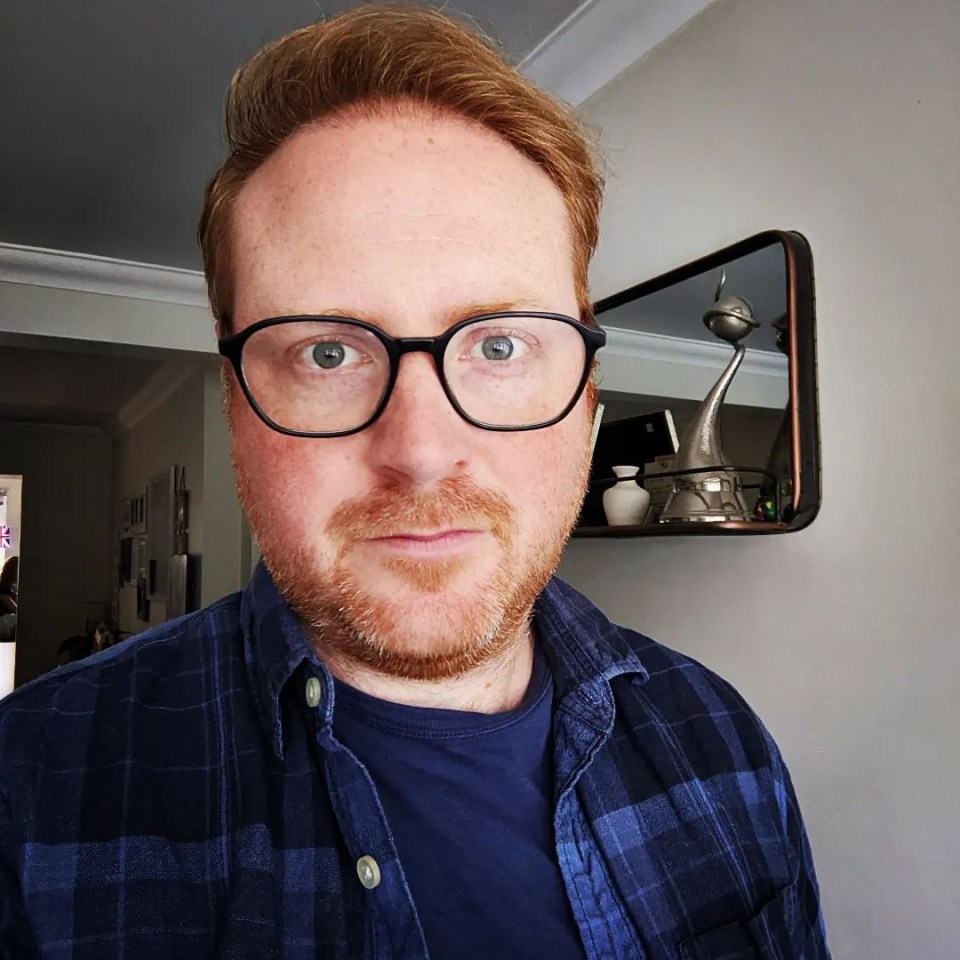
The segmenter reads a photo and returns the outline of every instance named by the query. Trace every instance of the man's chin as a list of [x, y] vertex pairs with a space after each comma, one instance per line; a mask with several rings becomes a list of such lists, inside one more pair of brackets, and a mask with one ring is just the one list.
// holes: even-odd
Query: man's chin
[[389, 648], [423, 652], [468, 642], [468, 638], [495, 632], [504, 619], [501, 608], [510, 599], [509, 577], [502, 563], [488, 557], [462, 556], [428, 561], [394, 557], [357, 569], [341, 568], [334, 580], [343, 610], [362, 631]]
[[508, 569], [504, 552], [482, 549], [432, 560], [376, 555], [364, 548], [346, 550], [332, 570], [310, 576], [308, 564], [293, 569], [286, 563], [273, 573], [282, 592], [307, 625], [318, 654], [336, 667], [363, 666], [385, 675], [408, 679], [435, 680], [456, 677], [497, 655], [515, 641], [529, 609], [519, 610], [517, 605], [533, 599], [522, 590], [518, 596], [517, 570]]
[[494, 565], [490, 559], [474, 554], [464, 554], [435, 558], [426, 558], [393, 554], [376, 556], [374, 562], [365, 564], [359, 569], [354, 569], [352, 564], [341, 570], [341, 578], [362, 586], [363, 592], [383, 598], [418, 602], [434, 597], [442, 598], [477, 591], [480, 582], [488, 577]]
[[362, 589], [355, 586], [341, 594], [336, 622], [326, 621], [314, 635], [320, 657], [332, 655], [343, 664], [363, 665], [385, 675], [415, 680], [437, 680], [455, 677], [495, 656], [516, 639], [517, 627], [510, 609], [510, 598], [496, 591], [492, 598], [484, 585], [474, 583], [472, 588], [425, 591], [406, 582], [384, 589], [375, 579], [367, 576]]

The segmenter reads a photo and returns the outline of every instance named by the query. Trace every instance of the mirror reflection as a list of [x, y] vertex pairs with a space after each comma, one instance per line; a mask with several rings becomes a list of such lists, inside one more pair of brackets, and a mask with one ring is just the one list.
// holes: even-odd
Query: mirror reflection
[[575, 534], [595, 536], [688, 533], [758, 533], [796, 530], [812, 521], [819, 503], [812, 277], [809, 249], [800, 235], [769, 231], [597, 303], [597, 318], [608, 334], [608, 347], [601, 353], [601, 419], [596, 435], [590, 487]]

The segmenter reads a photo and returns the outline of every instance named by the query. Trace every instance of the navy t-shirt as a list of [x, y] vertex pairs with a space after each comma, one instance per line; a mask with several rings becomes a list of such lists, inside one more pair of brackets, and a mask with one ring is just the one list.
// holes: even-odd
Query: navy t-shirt
[[547, 662], [538, 648], [530, 686], [521, 704], [513, 711], [491, 715], [452, 710], [411, 707], [383, 701], [337, 682], [333, 732], [366, 767], [378, 791], [423, 928], [431, 960], [489, 960], [494, 957], [584, 960], [582, 944], [568, 904], [555, 852], [551, 735], [553, 681]]

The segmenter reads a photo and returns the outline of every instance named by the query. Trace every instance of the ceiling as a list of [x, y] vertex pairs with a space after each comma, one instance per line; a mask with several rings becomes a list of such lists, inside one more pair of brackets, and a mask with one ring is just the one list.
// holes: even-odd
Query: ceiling
[[[201, 266], [194, 238], [205, 183], [222, 158], [221, 118], [223, 97], [233, 71], [264, 43], [319, 18], [358, 5], [359, 0], [87, 0], [81, 4], [56, 0], [25, 0], [0, 4], [0, 121], [4, 144], [0, 154], [0, 241], [187, 268]], [[444, 9], [470, 18], [501, 43], [510, 60], [518, 62], [580, 6], [583, 0], [455, 0]]]
[[[129, 261], [197, 270], [201, 264], [194, 234], [205, 184], [223, 157], [222, 103], [232, 72], [263, 44], [297, 27], [359, 4], [362, 0], [92, 0], [80, 4], [53, 0], [0, 1], [0, 125], [0, 261], [14, 257], [2, 280], [82, 290], [85, 273], [60, 264], [48, 277], [20, 279], [16, 245], [117, 259], [77, 265], [108, 277], [129, 270]], [[425, 0], [477, 23], [538, 84], [576, 105], [697, 14], [708, 0]], [[0, 420], [81, 425], [116, 431], [121, 416], [137, 407], [191, 358], [173, 351], [133, 350], [88, 342], [0, 332]]]
[[[715, 269], [599, 314], [603, 326], [720, 344], [703, 324], [702, 315], [713, 304], [721, 270]], [[743, 342], [749, 350], [764, 350], [776, 353], [776, 332], [771, 324], [786, 311], [786, 265], [784, 249], [780, 244], [774, 244], [726, 264], [726, 282], [722, 294], [743, 297], [748, 300], [761, 327], [751, 332]]]

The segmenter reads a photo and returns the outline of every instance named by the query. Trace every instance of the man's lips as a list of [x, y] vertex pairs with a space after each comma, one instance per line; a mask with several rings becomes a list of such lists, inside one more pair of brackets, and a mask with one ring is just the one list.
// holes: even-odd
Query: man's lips
[[461, 534], [478, 533], [479, 531], [472, 528], [453, 528], [444, 530], [424, 532], [406, 531], [387, 534], [370, 539], [378, 540], [397, 539], [408, 539], [425, 542], [439, 540], [447, 537], [456, 536]]
[[458, 551], [471, 546], [476, 539], [482, 535], [483, 531], [472, 528], [452, 528], [438, 531], [403, 531], [381, 536], [368, 538], [366, 543], [387, 548], [394, 551], [423, 556], [439, 555]]

